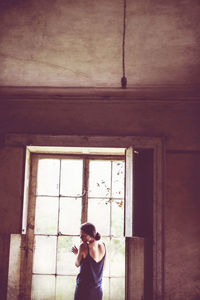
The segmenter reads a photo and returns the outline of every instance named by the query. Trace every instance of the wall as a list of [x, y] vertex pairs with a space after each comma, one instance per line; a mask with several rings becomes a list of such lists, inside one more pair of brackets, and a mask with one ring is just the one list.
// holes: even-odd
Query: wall
[[[0, 85], [15, 86], [36, 86], [83, 87], [119, 87], [122, 74], [122, 53], [123, 11], [123, 0], [83, 0], [43, 0], [39, 1], [29, 0], [0, 0], [0, 40], [1, 44], [0, 59], [1, 70], [0, 79]], [[200, 62], [199, 54], [200, 36], [199, 26], [200, 22], [200, 2], [196, 0], [170, 0], [166, 1], [156, 0], [141, 0], [127, 1], [126, 52], [126, 73], [128, 80], [128, 85], [133, 87], [137, 84], [186, 84], [199, 82]]]
[[[95, 91], [82, 91], [82, 98], [63, 95], [58, 99], [54, 94], [45, 98], [45, 94], [35, 97], [24, 95], [16, 96], [1, 95], [1, 107], [0, 114], [2, 138], [7, 133], [47, 134], [54, 135], [58, 134], [67, 135], [93, 135], [124, 136], [128, 135], [141, 136], [159, 136], [165, 138], [166, 148], [166, 190], [164, 219], [165, 225], [164, 236], [165, 252], [164, 256], [165, 264], [165, 300], [198, 300], [200, 295], [199, 286], [200, 275], [198, 265], [199, 256], [198, 251], [200, 247], [199, 238], [199, 205], [200, 189], [199, 185], [200, 155], [200, 142], [199, 138], [200, 130], [200, 104], [198, 97], [189, 99], [167, 99], [162, 96], [159, 100], [137, 100], [133, 94], [125, 92], [123, 97], [117, 97], [117, 93], [106, 92], [107, 96], [95, 97]], [[4, 164], [4, 170], [10, 170], [5, 174], [6, 178], [12, 176], [5, 186], [0, 180], [1, 190], [1, 205], [7, 213], [1, 210], [2, 233], [20, 233], [19, 226], [21, 219], [21, 201], [23, 157], [23, 151], [16, 147], [11, 150], [9, 158]], [[2, 145], [1, 155], [9, 150]], [[12, 189], [16, 196], [8, 193]], [[8, 195], [6, 202], [4, 195]], [[19, 160], [19, 153], [22, 154]]]
[[166, 217], [165, 221], [166, 227], [166, 238], [165, 242], [166, 248], [166, 291], [167, 299], [176, 299], [173, 295], [177, 295], [179, 299], [185, 299], [198, 300], [200, 296], [200, 288], [199, 284], [200, 276], [198, 269], [200, 256], [199, 251], [199, 238], [200, 234], [199, 215], [200, 210], [199, 189], [200, 152], [196, 152], [176, 153], [167, 153], [167, 188]]

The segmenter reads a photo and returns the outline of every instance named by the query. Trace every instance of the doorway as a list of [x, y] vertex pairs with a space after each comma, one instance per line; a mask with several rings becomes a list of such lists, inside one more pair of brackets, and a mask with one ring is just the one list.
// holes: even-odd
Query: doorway
[[[30, 198], [28, 216], [27, 236], [28, 240], [28, 248], [33, 250], [28, 252], [29, 277], [29, 291], [31, 300], [42, 300], [46, 299], [51, 300], [73, 299], [76, 278], [78, 270], [74, 265], [75, 258], [70, 249], [74, 244], [78, 246], [80, 242], [79, 235], [80, 224], [88, 221], [94, 223], [97, 229], [106, 245], [108, 255], [104, 272], [103, 284], [104, 300], [121, 300], [125, 299], [125, 249], [124, 226], [124, 155], [100, 154], [96, 155], [88, 154], [77, 155], [73, 154], [57, 155], [59, 154], [39, 154], [33, 153], [31, 157]], [[31, 223], [34, 228], [29, 228]]]

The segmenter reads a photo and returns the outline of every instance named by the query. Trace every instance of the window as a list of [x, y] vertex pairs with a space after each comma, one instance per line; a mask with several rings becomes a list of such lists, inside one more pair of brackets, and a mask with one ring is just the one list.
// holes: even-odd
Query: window
[[79, 236], [80, 224], [87, 221], [94, 223], [102, 236], [102, 240], [105, 241], [108, 256], [104, 272], [103, 284], [104, 300], [121, 300], [125, 299], [125, 240], [123, 235], [124, 231], [124, 156], [78, 155], [69, 156], [57, 155], [33, 154], [31, 160], [32, 166], [30, 200], [29, 204], [27, 233], [28, 241], [28, 248], [34, 251], [28, 251], [29, 278], [28, 285], [25, 293], [30, 293], [31, 299], [35, 300], [44, 299], [65, 299], [69, 300], [73, 298], [75, 286], [75, 282], [78, 270], [74, 265], [75, 258], [71, 250], [73, 244], [78, 245], [80, 241]]
[[[61, 136], [57, 137], [41, 136], [24, 136], [23, 138], [14, 136], [14, 144], [17, 142], [26, 145], [30, 144], [39, 146], [27, 146], [27, 167], [29, 162], [39, 157], [44, 157], [41, 153], [45, 153], [46, 159], [64, 159], [63, 152], [68, 150], [70, 144], [70, 149], [82, 156], [76, 159], [82, 159], [85, 164], [89, 154], [92, 161], [92, 156], [89, 150], [93, 148], [79, 148], [82, 147], [94, 147], [96, 156], [102, 154], [102, 147], [111, 147], [107, 153], [105, 150], [104, 157], [108, 160], [117, 160], [117, 156], [125, 153], [119, 151], [127, 148], [125, 162], [125, 176], [126, 188], [124, 209], [125, 207], [125, 249], [126, 253], [125, 258], [125, 299], [130, 300], [134, 298], [148, 300], [157, 298], [162, 299], [163, 291], [163, 224], [162, 220], [163, 212], [163, 177], [164, 149], [162, 140], [158, 138], [146, 137], [99, 137]], [[36, 193], [37, 163], [33, 163], [30, 168], [26, 167], [23, 219], [21, 251], [22, 251], [19, 298], [23, 300], [30, 300], [32, 282], [34, 238], [34, 225], [36, 206]], [[89, 196], [84, 200], [85, 194], [83, 189], [80, 195], [74, 197], [77, 201], [81, 195], [81, 204], [87, 204], [81, 211], [81, 222], [87, 220], [89, 211]], [[134, 151], [141, 153], [138, 162], [136, 162]], [[69, 234], [60, 234], [57, 239], [64, 238]], [[85, 179], [82, 183], [84, 187], [90, 184]], [[140, 221], [147, 216], [144, 224]], [[48, 288], [50, 291], [50, 279], [48, 282]], [[54, 293], [55, 291], [55, 286], [51, 285]], [[68, 235], [74, 238], [79, 235]], [[58, 280], [56, 275], [53, 284]], [[114, 155], [114, 159], [106, 156]], [[30, 188], [28, 182], [33, 182]], [[88, 170], [84, 166], [83, 162], [83, 170]], [[57, 273], [48, 275], [52, 277]], [[75, 159], [73, 155], [67, 159], [71, 158]], [[89, 178], [89, 176], [83, 176], [83, 178]], [[57, 155], [48, 154], [53, 152]], [[59, 147], [54, 147], [55, 143]], [[124, 155], [120, 160], [124, 160]], [[50, 299], [47, 294], [46, 299]], [[133, 146], [128, 148], [129, 144]]]

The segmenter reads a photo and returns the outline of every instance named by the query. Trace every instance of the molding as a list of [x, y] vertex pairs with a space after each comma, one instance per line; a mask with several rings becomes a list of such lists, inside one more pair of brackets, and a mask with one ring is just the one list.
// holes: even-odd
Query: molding
[[36, 146], [61, 147], [103, 147], [107, 148], [118, 147], [119, 142], [124, 146], [121, 146], [125, 148], [130, 146], [130, 140], [132, 140], [134, 145], [136, 143], [141, 143], [145, 147], [146, 142], [147, 144], [162, 141], [165, 145], [166, 149], [166, 153], [196, 153], [200, 152], [200, 141], [196, 139], [195, 144], [191, 144], [179, 143], [177, 148], [177, 143], [175, 138], [160, 137], [136, 136], [114, 136], [110, 137], [108, 136], [76, 135], [55, 135], [41, 134], [9, 133], [5, 133], [0, 136], [0, 147], [4, 147], [8, 146], [15, 147]]
[[178, 102], [195, 103], [200, 103], [200, 89], [198, 86], [186, 85], [138, 85], [126, 89], [116, 88], [80, 88], [76, 87], [72, 88], [50, 87], [26, 87], [0, 86], [0, 103], [25, 103], [29, 102], [38, 103], [44, 102], [49, 104], [54, 102], [59, 103], [91, 103], [120, 103], [145, 102], [174, 103]]
[[150, 147], [154, 148], [155, 144], [161, 146], [165, 139], [160, 137], [156, 137], [126, 136], [100, 136], [66, 135], [51, 135], [29, 134], [14, 134], [6, 134], [4, 138], [4, 146], [22, 147], [29, 146], [34, 146], [65, 147], [90, 147], [119, 148], [125, 148], [131, 145], [137, 147], [141, 147], [146, 148]]

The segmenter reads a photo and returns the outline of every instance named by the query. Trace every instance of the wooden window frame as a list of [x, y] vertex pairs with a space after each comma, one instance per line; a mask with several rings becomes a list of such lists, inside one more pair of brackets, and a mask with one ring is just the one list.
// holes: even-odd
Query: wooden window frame
[[69, 136], [63, 135], [51, 136], [49, 135], [9, 134], [5, 136], [5, 144], [9, 146], [14, 146], [26, 148], [28, 153], [32, 152], [28, 146], [49, 147], [95, 147], [99, 148], [103, 147], [116, 148], [127, 148], [131, 146], [136, 148], [153, 149], [154, 157], [154, 179], [153, 183], [154, 187], [153, 202], [153, 300], [164, 300], [164, 194], [164, 182], [165, 160], [165, 146], [164, 139], [159, 137], [125, 136], [124, 137], [118, 136]]
[[[83, 172], [86, 174], [83, 174], [83, 194], [80, 198], [82, 198], [81, 223], [87, 222], [88, 200], [88, 194], [84, 192], [84, 190], [88, 190], [89, 170], [89, 161], [96, 160], [103, 160], [114, 161], [121, 160], [125, 161], [125, 156], [113, 155], [100, 155], [70, 154], [59, 154], [31, 153], [30, 158], [30, 165], [31, 169], [30, 176], [30, 186], [29, 201], [27, 219], [27, 226], [26, 243], [28, 251], [27, 252], [26, 268], [24, 271], [24, 275], [25, 275], [23, 280], [24, 290], [23, 294], [27, 299], [31, 299], [31, 284], [33, 272], [32, 271], [33, 264], [34, 244], [35, 210], [36, 199], [37, 195], [36, 190], [36, 177], [38, 166], [38, 161], [43, 158], [58, 159], [79, 159], [83, 161]], [[59, 233], [56, 235], [68, 236], [68, 234], [63, 234]], [[49, 234], [42, 234], [45, 236], [49, 236]], [[56, 270], [55, 276], [58, 275]], [[45, 273], [41, 275], [49, 275]]]

